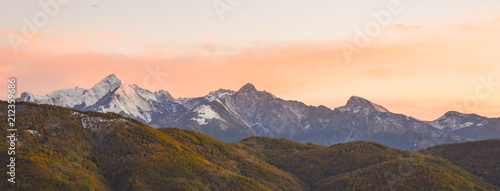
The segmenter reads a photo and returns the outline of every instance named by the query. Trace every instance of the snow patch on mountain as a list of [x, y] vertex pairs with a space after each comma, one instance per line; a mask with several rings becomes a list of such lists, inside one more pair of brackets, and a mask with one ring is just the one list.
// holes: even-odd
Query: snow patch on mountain
[[443, 116], [434, 121], [428, 122], [428, 124], [429, 124], [436, 128], [445, 130], [449, 131], [453, 131], [469, 127], [474, 125], [477, 126], [482, 126], [487, 124], [489, 122], [486, 120], [483, 119], [485, 118], [475, 115], [468, 114], [464, 114], [457, 112], [453, 111], [449, 111], [451, 112], [448, 112]]
[[211, 92], [206, 96], [204, 97], [207, 101], [212, 102], [216, 100], [218, 100], [224, 98], [224, 97], [233, 95], [236, 92], [229, 90], [221, 89], [217, 91], [213, 91]]
[[438, 129], [442, 130], [448, 126], [442, 125], [436, 121], [431, 121], [433, 122], [429, 122], [427, 123], [434, 127]]
[[122, 85], [119, 89], [115, 91], [111, 102], [104, 106], [99, 106], [97, 110], [98, 111], [106, 112], [123, 113], [137, 119], [137, 118], [147, 122], [152, 120], [152, 113], [157, 112], [156, 108], [149, 102], [142, 97], [136, 92], [132, 86], [128, 85]]
[[210, 105], [203, 105], [198, 107], [193, 111], [199, 114], [198, 115], [198, 116], [191, 119], [191, 120], [196, 121], [197, 121], [199, 125], [204, 125], [208, 124], [208, 120], [215, 119], [219, 120], [224, 121], [217, 112], [216, 112], [212, 109]]
[[458, 129], [466, 128], [467, 127], [474, 125], [475, 124], [471, 122], [468, 122], [461, 124]]
[[92, 116], [86, 115], [88, 114], [73, 111], [72, 113], [72, 117], [74, 117], [81, 122], [81, 123], [84, 128], [89, 128], [93, 130], [98, 130], [108, 123], [115, 123], [117, 122], [125, 124], [129, 121], [125, 119], [112, 119], [100, 117]]
[[488, 124], [488, 122], [487, 121], [483, 121], [480, 123], [475, 125], [478, 126], [482, 126]]

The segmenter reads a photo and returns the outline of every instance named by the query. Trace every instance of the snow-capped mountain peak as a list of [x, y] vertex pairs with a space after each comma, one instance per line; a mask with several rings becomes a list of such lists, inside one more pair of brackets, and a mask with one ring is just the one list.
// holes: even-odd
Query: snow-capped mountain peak
[[36, 102], [38, 100], [42, 100], [47, 97], [43, 96], [37, 95], [31, 92], [23, 92], [19, 98], [18, 99], [18, 100], [30, 102]]
[[122, 85], [122, 81], [114, 74], [110, 74], [112, 75], [109, 75], [98, 83], [92, 87], [92, 91], [93, 89], [96, 93], [107, 92], [112, 91], [116, 89]]
[[208, 124], [208, 120], [215, 119], [219, 120], [223, 120], [219, 114], [212, 109], [210, 105], [202, 105], [194, 109], [194, 112], [198, 114], [197, 117], [191, 118], [191, 120], [196, 121], [197, 121], [199, 125], [204, 125]]
[[151, 120], [154, 115], [158, 112], [151, 102], [150, 95], [154, 98], [154, 94], [148, 91], [144, 91], [144, 90], [136, 86], [125, 84], [123, 84], [118, 88], [111, 94], [106, 95], [107, 97], [103, 98], [104, 101], [93, 106], [91, 109], [97, 111], [118, 113], [127, 115], [134, 118], [142, 120], [147, 122]]
[[156, 95], [157, 99], [159, 99], [171, 101], [175, 100], [171, 95], [169, 92], [162, 90], [158, 91], [154, 93]]
[[19, 99], [19, 100], [24, 101], [28, 101], [38, 103], [49, 104], [80, 109], [86, 108], [91, 106], [98, 102], [101, 98], [110, 93], [114, 91], [122, 85], [121, 80], [116, 77], [116, 75], [111, 74], [92, 87], [91, 89], [85, 89], [76, 87], [74, 88], [58, 90], [52, 92], [44, 96], [36, 95], [32, 93], [28, 92], [23, 93]]

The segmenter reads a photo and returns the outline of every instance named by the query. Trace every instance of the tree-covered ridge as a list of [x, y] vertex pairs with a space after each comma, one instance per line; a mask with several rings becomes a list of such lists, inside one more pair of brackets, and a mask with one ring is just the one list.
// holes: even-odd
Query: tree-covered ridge
[[378, 143], [362, 141], [338, 144], [327, 147], [310, 144], [304, 144], [285, 139], [280, 139], [264, 137], [252, 137], [241, 141], [242, 143], [253, 147], [263, 153], [269, 163], [295, 175], [305, 182], [313, 190], [389, 190], [393, 188], [398, 190], [499, 190], [499, 188], [492, 185], [456, 166], [445, 160], [427, 155], [388, 147]]
[[420, 152], [443, 158], [449, 160], [454, 164], [461, 167], [471, 173], [478, 176], [495, 185], [500, 187], [500, 139], [490, 139], [488, 140], [474, 141], [462, 143], [440, 145], [420, 150]]
[[322, 180], [312, 186], [313, 190], [370, 190], [374, 191], [379, 190], [485, 190], [500, 190], [500, 189], [467, 172], [461, 168], [452, 164], [446, 160], [425, 155], [421, 158], [403, 158], [376, 164], [347, 173], [334, 176]]
[[[272, 153], [280, 153], [272, 149], [262, 152], [269, 153], [268, 158], [268, 162], [280, 168], [293, 173], [299, 177], [303, 177], [303, 181], [309, 185], [311, 185], [325, 178], [339, 174], [349, 172], [354, 170], [390, 160], [396, 159], [399, 156], [409, 156], [409, 152], [390, 148], [377, 143], [369, 142], [350, 142], [352, 143], [338, 144], [329, 147], [317, 146], [312, 149], [305, 149], [300, 152], [300, 147], [296, 151], [286, 154], [275, 155]], [[281, 140], [281, 142], [285, 142], [285, 140]]]
[[267, 163], [262, 157], [263, 155], [258, 152], [253, 148], [240, 143], [225, 143], [209, 136], [195, 131], [175, 128], [159, 128], [160, 131], [172, 137], [181, 143], [185, 145], [211, 162], [219, 166], [244, 176], [250, 178], [272, 190], [303, 190], [307, 187], [297, 177], [293, 175]]

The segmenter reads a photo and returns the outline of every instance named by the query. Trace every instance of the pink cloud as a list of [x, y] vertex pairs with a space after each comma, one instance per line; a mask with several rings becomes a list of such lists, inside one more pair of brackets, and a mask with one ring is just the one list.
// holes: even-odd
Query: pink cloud
[[[359, 54], [353, 55], [353, 62], [348, 64], [338, 46], [339, 42], [292, 42], [271, 44], [247, 48], [233, 48], [209, 43], [201, 44], [185, 54], [166, 54], [173, 48], [162, 46], [151, 46], [140, 55], [126, 55], [114, 53], [88, 53], [86, 43], [81, 39], [69, 39], [58, 37], [42, 36], [33, 42], [28, 49], [15, 54], [9, 49], [0, 49], [1, 66], [0, 78], [5, 79], [10, 76], [16, 76], [19, 80], [19, 91], [30, 91], [40, 94], [46, 94], [53, 90], [76, 87], [89, 88], [107, 75], [114, 73], [125, 82], [145, 87], [144, 79], [151, 75], [148, 70], [156, 70], [157, 65], [166, 75], [151, 90], [165, 89], [177, 97], [191, 97], [204, 95], [210, 91], [220, 88], [238, 89], [247, 82], [251, 82], [261, 90], [266, 90], [286, 99], [300, 100], [310, 104], [318, 105], [322, 104], [333, 108], [343, 105], [348, 98], [353, 95], [361, 96], [386, 106], [389, 110], [407, 114], [424, 119], [435, 119], [468, 96], [478, 84], [477, 76], [500, 73], [500, 57], [497, 52], [500, 42], [500, 23], [497, 19], [486, 22], [448, 23], [432, 23], [417, 25], [407, 25], [399, 24], [389, 27], [366, 48]], [[482, 102], [483, 108], [474, 112], [494, 117], [500, 103], [493, 97]], [[103, 36], [111, 40], [118, 40], [122, 37], [111, 34]], [[0, 95], [6, 95], [5, 88], [0, 90]]]

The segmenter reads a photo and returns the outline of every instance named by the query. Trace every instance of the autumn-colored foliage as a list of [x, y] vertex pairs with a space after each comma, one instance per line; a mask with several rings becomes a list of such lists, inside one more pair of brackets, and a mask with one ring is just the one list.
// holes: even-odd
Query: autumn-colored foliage
[[[20, 102], [16, 104], [16, 123], [18, 130], [16, 180], [16, 185], [0, 180], [0, 190], [388, 190], [392, 188], [399, 190], [500, 190], [490, 183], [498, 174], [498, 158], [489, 158], [493, 163], [476, 164], [484, 161], [477, 159], [462, 160], [460, 155], [440, 154], [444, 159], [421, 153], [395, 149], [373, 142], [355, 142], [339, 144], [327, 147], [309, 143], [305, 144], [289, 140], [264, 137], [250, 137], [238, 143], [225, 143], [204, 134], [189, 130], [174, 128], [165, 128], [155, 129], [140, 122], [117, 114], [75, 110], [61, 107]], [[7, 151], [8, 143], [6, 139], [0, 143], [0, 164], [7, 164], [8, 160]], [[3, 119], [0, 123], [0, 136], [7, 137], [7, 122]], [[437, 155], [444, 152], [442, 148], [438, 148], [429, 154]], [[6, 111], [0, 109], [0, 115], [5, 120]], [[7, 108], [6, 102], [0, 101], [0, 108]], [[485, 157], [481, 153], [469, 152], [480, 157]], [[484, 174], [493, 174], [492, 179]], [[477, 176], [484, 177], [489, 183]]]
[[443, 158], [449, 160], [454, 164], [461, 167], [471, 173], [478, 176], [495, 185], [500, 187], [500, 139], [488, 139], [490, 140], [473, 141], [462, 143], [440, 145], [420, 150], [420, 152]]

